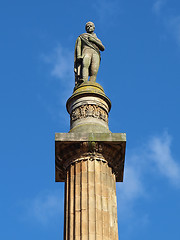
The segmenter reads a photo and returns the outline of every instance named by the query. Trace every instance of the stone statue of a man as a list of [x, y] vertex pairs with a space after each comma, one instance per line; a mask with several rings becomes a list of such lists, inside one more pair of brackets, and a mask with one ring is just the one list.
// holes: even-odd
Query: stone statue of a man
[[79, 85], [83, 82], [87, 82], [88, 80], [89, 75], [90, 77], [89, 81], [94, 82], [96, 81], [96, 78], [99, 67], [100, 61], [100, 50], [104, 51], [105, 48], [102, 43], [97, 37], [95, 33], [94, 34], [95, 27], [94, 23], [90, 22], [87, 22], [85, 28], [87, 33], [82, 34], [77, 38], [75, 48], [74, 63], [75, 81], [75, 85]]

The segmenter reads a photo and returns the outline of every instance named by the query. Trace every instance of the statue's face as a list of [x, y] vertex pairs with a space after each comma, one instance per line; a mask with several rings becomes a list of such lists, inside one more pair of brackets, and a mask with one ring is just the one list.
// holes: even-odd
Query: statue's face
[[94, 32], [95, 27], [93, 23], [92, 22], [88, 22], [86, 25], [86, 29], [87, 33], [91, 33]]

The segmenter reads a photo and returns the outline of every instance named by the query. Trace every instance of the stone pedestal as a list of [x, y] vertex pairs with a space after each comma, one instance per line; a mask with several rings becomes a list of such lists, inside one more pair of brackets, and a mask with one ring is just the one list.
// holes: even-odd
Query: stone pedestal
[[66, 105], [68, 113], [70, 114], [70, 132], [95, 132], [99, 133], [104, 132], [110, 132], [108, 126], [108, 114], [111, 108], [111, 103], [109, 99], [105, 94], [103, 88], [97, 83], [85, 83], [83, 84], [82, 84], [78, 87], [74, 89], [74, 93], [72, 95], [68, 100]]
[[55, 152], [56, 182], [65, 182], [65, 211], [64, 234], [64, 240], [118, 240], [117, 210], [116, 193], [116, 181], [123, 182], [123, 177], [126, 141], [126, 134], [122, 133], [111, 133], [108, 127], [108, 116], [111, 106], [110, 100], [106, 96], [101, 86], [96, 83], [92, 84], [81, 84], [80, 87], [75, 89], [73, 95], [67, 100], [67, 109], [70, 115], [71, 120], [69, 133], [56, 133], [55, 138]]

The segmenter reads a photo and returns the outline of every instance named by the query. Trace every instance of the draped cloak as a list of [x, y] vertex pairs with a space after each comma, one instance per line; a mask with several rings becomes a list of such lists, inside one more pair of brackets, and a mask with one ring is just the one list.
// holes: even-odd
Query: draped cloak
[[95, 50], [99, 56], [101, 60], [101, 58], [99, 48], [97, 47], [95, 43], [89, 41], [88, 38], [89, 37], [94, 38], [95, 40], [100, 42], [100, 41], [97, 37], [95, 33], [93, 35], [88, 33], [84, 33], [80, 35], [77, 39], [75, 44], [74, 61], [74, 67], [75, 77], [75, 81], [76, 83], [80, 80], [81, 76], [81, 69], [79, 72], [78, 68], [82, 68], [81, 67], [82, 62], [81, 64], [78, 60], [77, 62], [77, 48], [78, 38], [80, 38], [82, 42], [81, 47], [81, 55], [83, 50], [82, 47], [85, 45]]

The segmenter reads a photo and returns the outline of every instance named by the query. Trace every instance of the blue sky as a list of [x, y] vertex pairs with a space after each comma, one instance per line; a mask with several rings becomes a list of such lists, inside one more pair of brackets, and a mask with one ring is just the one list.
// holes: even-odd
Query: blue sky
[[13, 239], [45, 239], [63, 239], [63, 213], [64, 183], [55, 183], [54, 162], [54, 140], [55, 132], [69, 132], [69, 117], [65, 107], [66, 101], [71, 94], [74, 86], [73, 63], [73, 54], [75, 41], [79, 34], [84, 32], [85, 23], [90, 20], [94, 22], [96, 27], [95, 32], [102, 41], [106, 48], [102, 55], [101, 65], [98, 73], [97, 82], [103, 86], [106, 93], [113, 103], [109, 118], [111, 132], [127, 132], [127, 146], [124, 183], [117, 183], [119, 239], [124, 240], [180, 239], [180, 167], [179, 154], [180, 116], [179, 112], [180, 100], [179, 96], [180, 86], [180, 2], [176, 0], [115, 0], [75, 1], [19, 0], [13, 1], [7, 0], [0, 3], [0, 27], [1, 31], [0, 46], [0, 72], [1, 86], [0, 90], [1, 118], [0, 156], [1, 160], [0, 177], [1, 190], [0, 211], [0, 239], [6, 240]]

